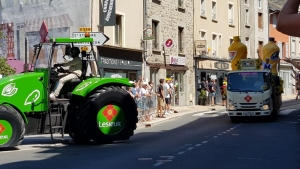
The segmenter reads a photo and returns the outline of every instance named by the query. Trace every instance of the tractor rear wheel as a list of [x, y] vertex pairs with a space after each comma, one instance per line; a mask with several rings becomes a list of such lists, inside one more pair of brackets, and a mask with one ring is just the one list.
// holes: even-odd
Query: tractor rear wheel
[[80, 129], [80, 133], [83, 133], [87, 135], [92, 139], [100, 143], [111, 143], [117, 140], [127, 140], [133, 135], [136, 128], [136, 124], [138, 121], [137, 117], [138, 113], [136, 104], [133, 98], [129, 95], [127, 91], [119, 87], [112, 86], [110, 87], [105, 87], [101, 89], [94, 92], [89, 98], [84, 105], [79, 108], [77, 119], [78, 129]]
[[7, 106], [4, 105], [0, 105], [0, 148], [7, 147], [12, 147], [17, 146], [21, 144], [24, 138], [25, 130], [25, 124], [22, 117], [21, 116], [14, 108]]

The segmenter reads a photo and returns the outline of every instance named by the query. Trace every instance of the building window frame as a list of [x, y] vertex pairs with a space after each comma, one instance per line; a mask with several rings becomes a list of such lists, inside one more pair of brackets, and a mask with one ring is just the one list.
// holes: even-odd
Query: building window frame
[[205, 17], [206, 17], [206, 0], [201, 0], [200, 3], [200, 16]]
[[259, 0], [257, 1], [258, 3], [257, 7], [258, 5], [258, 9], [262, 9], [262, 0]]
[[211, 7], [212, 11], [211, 15], [212, 13], [212, 19], [213, 21], [217, 21], [217, 1], [213, 0], [212, 0]]
[[115, 46], [119, 46], [121, 47], [125, 46], [124, 39], [124, 27], [125, 29], [124, 22], [124, 15], [118, 14], [116, 14], [116, 25], [114, 27], [114, 44]]
[[234, 4], [230, 2], [228, 4], [228, 21], [229, 25], [234, 25]]
[[156, 39], [152, 40], [152, 49], [154, 49], [159, 50], [160, 48], [159, 38], [160, 32], [159, 25], [160, 27], [160, 22], [156, 20], [152, 20], [152, 33], [155, 38]]
[[178, 53], [184, 53], [184, 27], [182, 27], [178, 26]]

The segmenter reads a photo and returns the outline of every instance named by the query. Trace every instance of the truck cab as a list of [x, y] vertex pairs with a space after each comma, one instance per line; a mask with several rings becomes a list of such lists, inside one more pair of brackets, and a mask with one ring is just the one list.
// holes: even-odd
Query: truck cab
[[255, 60], [249, 59], [241, 60], [241, 69], [239, 70], [228, 73], [227, 96], [227, 104], [226, 109], [230, 118], [232, 122], [237, 122], [238, 117], [253, 116], [271, 116], [275, 114], [279, 111], [280, 106], [273, 106], [278, 102], [279, 105], [281, 105], [281, 96], [276, 95], [274, 84], [273, 82], [274, 76], [268, 69], [264, 70], [257, 69], [255, 65]]

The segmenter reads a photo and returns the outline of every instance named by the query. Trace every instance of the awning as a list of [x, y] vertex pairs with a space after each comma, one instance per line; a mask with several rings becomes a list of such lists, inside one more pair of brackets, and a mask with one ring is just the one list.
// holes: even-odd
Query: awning
[[65, 15], [61, 15], [52, 17], [39, 18], [30, 20], [26, 20], [25, 25], [25, 31], [28, 32], [34, 32], [39, 31], [43, 21], [45, 21], [46, 25], [47, 25], [48, 29], [60, 28], [69, 27], [73, 26], [73, 22], [69, 16], [68, 14], [63, 14]]

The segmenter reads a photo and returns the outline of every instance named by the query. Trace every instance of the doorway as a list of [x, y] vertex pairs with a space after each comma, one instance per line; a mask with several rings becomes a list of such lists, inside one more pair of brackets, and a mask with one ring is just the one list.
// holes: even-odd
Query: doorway
[[171, 78], [173, 79], [174, 91], [172, 97], [172, 101], [171, 105], [174, 106], [185, 106], [186, 104], [186, 84], [185, 73], [180, 71], [180, 72], [171, 71], [167, 71], [167, 78]]

